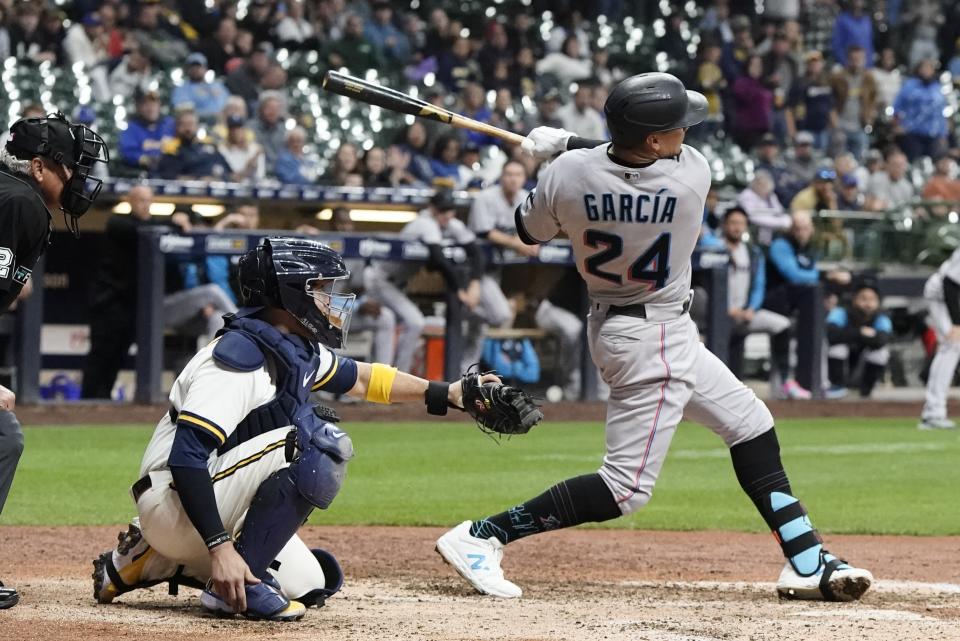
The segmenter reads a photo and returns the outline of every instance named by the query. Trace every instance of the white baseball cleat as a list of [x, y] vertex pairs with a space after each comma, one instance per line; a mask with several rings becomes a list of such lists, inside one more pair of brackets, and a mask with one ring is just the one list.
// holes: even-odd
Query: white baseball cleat
[[917, 428], [921, 430], [929, 430], [952, 429], [956, 428], [956, 422], [945, 417], [939, 418], [923, 418], [920, 423], [918, 423]]
[[483, 539], [469, 535], [472, 521], [465, 521], [446, 533], [437, 540], [436, 549], [443, 559], [448, 563], [480, 593], [502, 598], [518, 598], [523, 594], [520, 587], [505, 579], [500, 565], [503, 554], [503, 544], [494, 537]]
[[800, 576], [788, 561], [784, 567], [777, 583], [777, 591], [780, 598], [793, 599], [835, 601], [857, 601], [869, 588], [873, 581], [873, 576], [868, 570], [855, 568], [825, 551], [821, 551], [821, 564], [816, 573], [808, 576]]

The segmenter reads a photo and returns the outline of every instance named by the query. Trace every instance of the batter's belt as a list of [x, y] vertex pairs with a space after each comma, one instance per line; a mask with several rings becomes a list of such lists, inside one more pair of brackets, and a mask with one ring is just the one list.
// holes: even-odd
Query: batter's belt
[[671, 320], [687, 313], [691, 305], [693, 297], [692, 293], [683, 303], [663, 304], [644, 304], [640, 303], [622, 306], [616, 305], [605, 306], [598, 303], [594, 303], [596, 311], [601, 311], [606, 307], [606, 317], [621, 316], [628, 316], [658, 322]]

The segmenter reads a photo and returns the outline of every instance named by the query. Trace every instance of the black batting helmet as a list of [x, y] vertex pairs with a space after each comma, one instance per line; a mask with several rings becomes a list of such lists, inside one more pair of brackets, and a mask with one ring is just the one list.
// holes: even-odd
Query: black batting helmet
[[326, 245], [316, 240], [284, 237], [264, 238], [256, 248], [247, 252], [239, 262], [240, 304], [247, 307], [271, 307], [286, 310], [319, 342], [333, 348], [343, 347], [356, 295], [336, 292], [337, 284], [350, 276], [341, 255]]
[[614, 146], [627, 149], [640, 146], [649, 134], [692, 126], [701, 122], [707, 114], [708, 107], [706, 99], [701, 93], [687, 90], [679, 79], [668, 73], [653, 72], [635, 75], [622, 81], [611, 91], [604, 105], [604, 112]]

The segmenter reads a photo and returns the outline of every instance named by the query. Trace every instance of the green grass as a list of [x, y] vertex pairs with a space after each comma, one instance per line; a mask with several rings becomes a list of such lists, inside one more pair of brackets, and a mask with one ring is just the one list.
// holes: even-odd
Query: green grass
[[[465, 423], [448, 424], [426, 421], [421, 424], [355, 424], [345, 426], [354, 441], [358, 456], [351, 462], [344, 489], [329, 510], [315, 512], [310, 522], [329, 524], [447, 525], [501, 510], [542, 491], [558, 480], [596, 470], [603, 450], [602, 425], [548, 422], [528, 435], [496, 444]], [[824, 532], [960, 535], [960, 513], [955, 506], [960, 484], [960, 436], [953, 432], [918, 432], [909, 419], [783, 420], [777, 428], [794, 490], [809, 508], [816, 525]], [[64, 525], [121, 523], [132, 515], [133, 504], [128, 494], [152, 428], [145, 426], [114, 427], [26, 427], [26, 450], [1, 522], [9, 524]], [[726, 449], [712, 433], [698, 426], [685, 424], [677, 431], [651, 503], [641, 512], [603, 527], [764, 531], [762, 523], [736, 482]]]

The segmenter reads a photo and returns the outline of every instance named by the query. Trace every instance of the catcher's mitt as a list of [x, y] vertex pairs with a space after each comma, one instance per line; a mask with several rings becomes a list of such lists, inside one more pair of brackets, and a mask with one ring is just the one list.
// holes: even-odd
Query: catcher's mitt
[[481, 383], [481, 372], [466, 372], [461, 378], [464, 410], [476, 420], [479, 428], [487, 434], [525, 434], [543, 419], [543, 415], [538, 406], [528, 394], [517, 388], [496, 382]]

